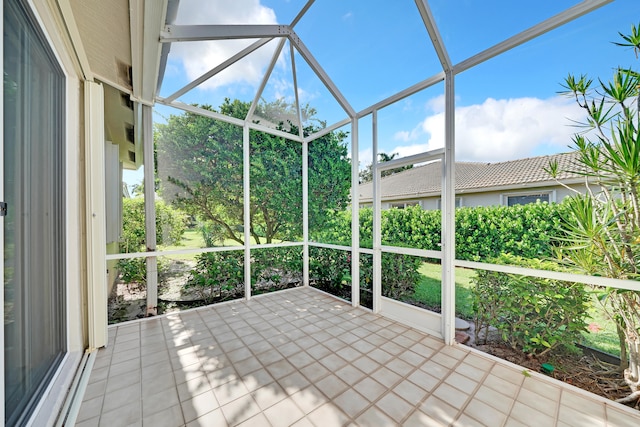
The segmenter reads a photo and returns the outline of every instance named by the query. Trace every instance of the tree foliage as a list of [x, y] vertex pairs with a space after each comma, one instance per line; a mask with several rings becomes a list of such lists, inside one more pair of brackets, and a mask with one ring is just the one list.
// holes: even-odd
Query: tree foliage
[[[373, 180], [373, 164], [368, 164], [365, 168], [359, 172], [360, 183], [369, 182]], [[400, 167], [382, 171], [381, 173], [381, 177], [385, 177], [413, 168], [413, 164]], [[386, 162], [394, 159], [399, 153], [394, 153], [390, 155], [382, 152], [383, 153], [378, 153], [378, 163]]]
[[[559, 256], [569, 265], [587, 274], [638, 281], [640, 269], [640, 124], [638, 113], [640, 74], [632, 69], [616, 68], [610, 81], [600, 80], [596, 83], [585, 75], [578, 76], [570, 75], [565, 79], [565, 94], [575, 99], [577, 103], [586, 113], [586, 121], [582, 124], [584, 131], [574, 136], [573, 142], [580, 156], [572, 171], [584, 175], [590, 183], [586, 194], [575, 194], [569, 202], [570, 210], [562, 221], [567, 235], [565, 243], [559, 250]], [[612, 288], [606, 289], [599, 289], [603, 308], [618, 327], [620, 336], [624, 336], [621, 348], [621, 358], [624, 364], [629, 359], [623, 376], [631, 389], [631, 393], [623, 402], [637, 402], [640, 398], [640, 292]], [[625, 47], [632, 47], [636, 55], [640, 47], [640, 34], [634, 24], [630, 35], [621, 35], [624, 42], [615, 44]], [[558, 165], [551, 163], [547, 171], [555, 177], [560, 171]]]
[[[243, 127], [188, 112], [180, 115], [171, 115], [165, 124], [156, 124], [155, 139], [158, 162], [159, 190], [164, 198], [176, 204], [191, 215], [220, 229], [222, 237], [244, 243], [243, 174]], [[258, 243], [280, 240], [297, 240], [302, 234], [302, 143], [254, 130], [250, 130], [250, 235]], [[332, 132], [309, 143], [309, 212], [314, 221], [323, 222], [326, 210], [343, 209], [348, 203], [351, 167], [344, 141], [347, 135], [343, 132]], [[249, 103], [226, 100], [217, 111], [223, 114], [243, 120], [251, 107]], [[277, 124], [278, 129], [297, 134], [299, 130], [289, 122]], [[309, 124], [302, 132], [309, 135], [319, 129]], [[270, 106], [271, 110], [289, 108], [280, 102]], [[210, 106], [202, 106], [205, 110], [216, 111]], [[305, 114], [310, 115], [314, 111], [307, 108]], [[308, 118], [307, 123], [318, 123]]]

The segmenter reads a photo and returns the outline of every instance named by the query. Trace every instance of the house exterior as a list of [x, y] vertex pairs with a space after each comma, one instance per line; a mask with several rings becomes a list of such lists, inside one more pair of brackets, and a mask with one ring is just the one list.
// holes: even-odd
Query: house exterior
[[[577, 152], [564, 153], [493, 163], [467, 162], [456, 162], [455, 207], [493, 206], [507, 206], [535, 202], [539, 200], [543, 202], [559, 202], [574, 192], [566, 186], [581, 192], [585, 191], [584, 177], [577, 173], [567, 172], [576, 169]], [[381, 178], [381, 209], [400, 208], [419, 204], [424, 210], [441, 209], [442, 162], [431, 162]], [[373, 206], [373, 182], [360, 184], [360, 206]], [[550, 162], [557, 162], [560, 170], [566, 171], [559, 175], [557, 180], [553, 178], [545, 171]]]
[[54, 424], [64, 406], [78, 369], [85, 366], [88, 352], [106, 344], [106, 252], [117, 244], [121, 218], [122, 170], [138, 168], [142, 164], [143, 116], [149, 116], [155, 94], [162, 48], [157, 41], [168, 9], [167, 1], [121, 0], [100, 1], [96, 0], [5, 0], [3, 4], [4, 136], [1, 143], [0, 199], [3, 207], [0, 219], [0, 247], [3, 251], [4, 300], [2, 305], [5, 324], [2, 339], [4, 345], [1, 417], [7, 425], [49, 426]]

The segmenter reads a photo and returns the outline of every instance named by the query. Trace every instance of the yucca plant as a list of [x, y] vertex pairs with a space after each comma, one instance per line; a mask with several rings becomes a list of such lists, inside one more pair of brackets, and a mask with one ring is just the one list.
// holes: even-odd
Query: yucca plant
[[[563, 220], [565, 235], [557, 254], [565, 263], [586, 274], [638, 281], [640, 274], [640, 120], [639, 112], [640, 100], [640, 73], [631, 69], [617, 68], [611, 80], [595, 82], [584, 75], [577, 77], [570, 74], [565, 80], [563, 94], [572, 97], [586, 113], [586, 121], [578, 124], [583, 127], [573, 138], [574, 147], [579, 153], [578, 159], [570, 171], [584, 175], [587, 188], [586, 194], [577, 193], [568, 201], [570, 208]], [[616, 323], [621, 339], [621, 356], [624, 379], [630, 388], [630, 395], [617, 401], [624, 403], [640, 402], [640, 292], [611, 288], [597, 290], [600, 302], [608, 316]], [[637, 58], [640, 48], [639, 26], [632, 25], [630, 35], [620, 34], [624, 42], [614, 43], [619, 46], [632, 48]], [[547, 171], [554, 177], [560, 173], [558, 164], [551, 163]]]

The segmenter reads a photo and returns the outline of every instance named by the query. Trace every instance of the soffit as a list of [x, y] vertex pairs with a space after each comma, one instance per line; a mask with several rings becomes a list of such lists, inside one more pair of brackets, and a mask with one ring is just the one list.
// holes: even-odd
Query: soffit
[[73, 13], [91, 69], [98, 79], [110, 84], [128, 89], [132, 89], [130, 73], [130, 68], [132, 63], [131, 54], [131, 44], [129, 6], [129, 0], [69, 0]]

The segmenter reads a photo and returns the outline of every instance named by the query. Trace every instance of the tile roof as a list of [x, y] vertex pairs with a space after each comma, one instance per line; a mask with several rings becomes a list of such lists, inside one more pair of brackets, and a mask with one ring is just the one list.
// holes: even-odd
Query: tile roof
[[[575, 168], [575, 161], [578, 156], [578, 152], [571, 152], [493, 163], [467, 162], [456, 162], [456, 192], [470, 192], [470, 190], [489, 191], [495, 187], [520, 186], [524, 184], [533, 184], [530, 186], [547, 186], [556, 184], [556, 180], [552, 178], [543, 170], [548, 166], [550, 161], [554, 160], [558, 162], [559, 170], [570, 170]], [[394, 199], [440, 192], [442, 177], [442, 167], [441, 162], [431, 162], [381, 179], [381, 185], [382, 199]], [[371, 181], [360, 185], [360, 201], [372, 201], [373, 186]], [[571, 172], [562, 172], [557, 179], [564, 180], [579, 178], [579, 174]]]

